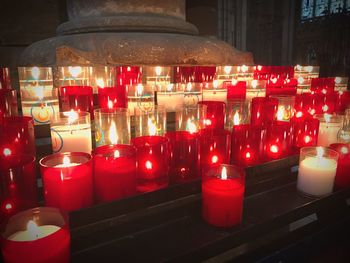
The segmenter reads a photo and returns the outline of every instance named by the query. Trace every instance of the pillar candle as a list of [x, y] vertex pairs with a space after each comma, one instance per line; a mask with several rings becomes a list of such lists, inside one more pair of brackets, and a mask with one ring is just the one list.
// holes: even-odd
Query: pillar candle
[[126, 87], [124, 86], [118, 85], [120, 86], [110, 87], [99, 87], [98, 90], [98, 104], [99, 108], [107, 108], [111, 109], [120, 108], [127, 108], [128, 106], [128, 102], [127, 98]]
[[297, 185], [299, 191], [308, 195], [315, 196], [322, 196], [331, 193], [333, 189], [334, 181], [336, 173], [337, 166], [337, 162], [339, 154], [335, 151], [322, 147], [306, 147], [301, 149], [300, 156], [299, 170], [298, 174]]
[[79, 112], [71, 111], [69, 112], [63, 112], [55, 115], [50, 124], [51, 126], [51, 132], [52, 148], [54, 153], [62, 152], [77, 151], [90, 153], [92, 149], [90, 114], [87, 112]]
[[202, 183], [202, 214], [205, 221], [213, 226], [222, 227], [231, 227], [240, 224], [242, 219], [243, 204], [244, 188], [245, 190], [244, 179], [244, 171], [235, 166], [225, 165], [220, 166], [208, 171], [203, 178]]
[[93, 183], [92, 172], [91, 155], [86, 153], [78, 152], [69, 152], [65, 153], [60, 153], [47, 156], [40, 160], [41, 174], [43, 179], [45, 203], [48, 206], [56, 207], [66, 211], [72, 211], [91, 206], [93, 203]]
[[350, 187], [350, 147], [348, 144], [340, 143], [334, 143], [336, 144], [332, 144], [328, 147], [333, 150], [337, 152], [339, 155], [338, 161], [337, 170], [335, 178], [335, 186], [338, 188], [343, 188]]
[[108, 145], [97, 147], [93, 152], [94, 174], [94, 184], [95, 194], [97, 202], [105, 202], [115, 200], [126, 197], [131, 196], [136, 194], [136, 149], [131, 146], [118, 144], [120, 145]]
[[320, 122], [318, 136], [317, 145], [327, 147], [331, 144], [337, 142], [337, 136], [339, 131], [342, 127], [342, 118], [339, 116], [334, 116], [327, 114], [323, 114], [325, 115], [315, 115], [315, 119], [316, 117]]
[[241, 125], [235, 125], [232, 130], [232, 143], [231, 162], [236, 165], [245, 167], [250, 166], [257, 165], [263, 161], [266, 132], [266, 128], [260, 126], [256, 126], [248, 124], [243, 124]]
[[225, 113], [226, 105], [224, 102], [216, 101], [202, 101], [197, 104], [201, 105], [205, 105], [207, 106], [206, 115], [206, 127], [216, 129], [220, 129], [224, 128], [225, 122]]
[[10, 218], [3, 230], [1, 246], [3, 258], [5, 262], [18, 263], [26, 262], [31, 263], [68, 263], [70, 260], [70, 234], [68, 228], [68, 221], [66, 216], [61, 213], [58, 209], [49, 207], [41, 207], [21, 212]]
[[156, 190], [167, 187], [169, 182], [169, 158], [168, 139], [162, 136], [143, 136], [132, 139], [132, 144], [136, 149], [136, 156], [138, 165], [137, 170], [137, 190], [140, 192], [147, 192]]

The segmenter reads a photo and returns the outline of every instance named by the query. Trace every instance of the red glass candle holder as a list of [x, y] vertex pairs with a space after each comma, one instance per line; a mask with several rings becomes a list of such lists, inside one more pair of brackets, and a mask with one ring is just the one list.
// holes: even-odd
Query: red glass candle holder
[[294, 114], [294, 108], [295, 98], [294, 96], [286, 95], [281, 95], [275, 96], [275, 95], [271, 97], [274, 98], [276, 98], [278, 101], [278, 107], [276, 115], [276, 119], [279, 121], [290, 121]]
[[14, 90], [0, 89], [0, 124], [1, 122], [3, 117], [17, 115], [18, 113], [17, 95], [16, 90]]
[[69, 152], [67, 153], [59, 153], [50, 155], [45, 157], [40, 160], [41, 174], [43, 179], [45, 203], [48, 206], [56, 207], [66, 211], [72, 211], [91, 206], [93, 203], [93, 187], [92, 166], [91, 155], [86, 153], [78, 152]]
[[134, 85], [142, 82], [142, 69], [141, 67], [133, 66], [119, 66], [121, 67], [117, 67], [117, 77], [116, 84], [121, 86], [128, 85]]
[[335, 83], [335, 79], [333, 78], [314, 78], [312, 79], [311, 80], [311, 92], [318, 93], [327, 94], [334, 93]]
[[311, 94], [311, 104], [309, 112], [311, 116], [314, 116], [316, 114], [322, 114], [324, 109], [325, 101], [325, 95], [321, 93], [315, 93]]
[[62, 86], [64, 87], [60, 87], [60, 107], [61, 111], [71, 111], [69, 110], [82, 111], [89, 112], [92, 119], [94, 115], [93, 112], [94, 107], [93, 102], [93, 90], [91, 86]]
[[245, 100], [246, 96], [246, 90], [247, 88], [246, 81], [238, 81], [232, 80], [234, 81], [227, 81], [223, 82], [223, 87], [227, 89], [227, 99], [229, 100], [236, 99], [240, 99]]
[[255, 126], [248, 124], [238, 125], [233, 127], [232, 132], [232, 140], [231, 163], [233, 164], [244, 167], [257, 165], [263, 161], [264, 153], [264, 149], [266, 133], [266, 128], [259, 126]]
[[229, 163], [231, 154], [231, 135], [229, 131], [222, 129], [203, 129], [200, 133], [200, 153], [201, 171], [201, 175], [207, 171], [211, 168], [215, 166], [225, 163]]
[[11, 89], [11, 84], [10, 73], [9, 68], [0, 68], [0, 90]]
[[126, 88], [125, 86], [120, 86], [116, 87], [105, 87], [103, 88], [99, 87], [98, 90], [98, 102], [99, 108], [107, 108], [111, 109], [122, 108], [127, 108], [128, 106], [128, 101], [127, 97]]
[[169, 182], [169, 143], [168, 139], [162, 136], [143, 136], [132, 139], [132, 144], [136, 149], [136, 156], [138, 165], [137, 170], [137, 190], [140, 192], [147, 192], [156, 190], [167, 187]]
[[344, 111], [348, 108], [350, 108], [350, 91], [340, 91], [336, 93], [335, 108], [335, 112], [338, 113], [344, 113]]
[[200, 83], [207, 82], [212, 82], [214, 79], [216, 75], [216, 67], [214, 66], [196, 66], [195, 69], [195, 77], [194, 82]]
[[105, 202], [115, 200], [126, 197], [131, 196], [136, 194], [136, 151], [134, 147], [127, 145], [107, 145], [96, 148], [93, 152], [94, 174], [94, 183], [95, 195], [97, 202]]
[[336, 151], [339, 155], [337, 167], [337, 170], [335, 178], [335, 187], [340, 188], [345, 188], [350, 186], [350, 148], [349, 144], [340, 143], [330, 144], [329, 148]]
[[8, 149], [11, 153], [13, 155], [27, 154], [35, 156], [36, 152], [35, 146], [34, 125], [33, 119], [31, 117], [19, 116], [13, 116], [9, 117], [5, 117], [1, 126], [0, 124], [0, 154], [5, 150], [3, 149]]
[[200, 176], [200, 172], [199, 139], [198, 133], [192, 133], [185, 131], [177, 131], [173, 132], [167, 132], [166, 136], [169, 140], [170, 166], [170, 179], [171, 183], [181, 183], [185, 182], [190, 181]]
[[251, 110], [251, 124], [256, 125], [266, 125], [273, 122], [275, 120], [278, 106], [278, 99], [274, 98], [269, 98], [257, 97], [252, 99]]
[[280, 159], [286, 157], [291, 153], [291, 149], [293, 140], [293, 130], [290, 122], [276, 121], [267, 126], [266, 141], [265, 148], [264, 153], [265, 151], [265, 160], [268, 161], [276, 159]]
[[301, 147], [316, 146], [317, 144], [318, 133], [319, 127], [319, 121], [318, 119], [308, 118], [304, 119], [300, 118], [293, 118], [291, 121], [293, 128], [293, 134], [294, 132], [293, 141], [293, 145], [298, 149], [303, 148]]
[[311, 105], [312, 99], [312, 94], [310, 93], [303, 93], [301, 94], [297, 94], [295, 98], [294, 109], [294, 117], [298, 119], [302, 118], [303, 119], [310, 116]]
[[10, 218], [10, 219], [4, 227], [2, 232], [1, 245], [3, 258], [5, 262], [20, 263], [24, 262], [31, 263], [68, 263], [70, 260], [70, 235], [68, 227], [68, 221], [67, 216], [61, 213], [58, 209], [49, 207], [41, 207], [21, 212]]
[[212, 169], [205, 174], [202, 181], [202, 214], [204, 219], [208, 224], [219, 227], [231, 227], [240, 224], [242, 220], [243, 202], [245, 187], [245, 177], [244, 170], [237, 167], [238, 166], [222, 165]]
[[202, 101], [197, 104], [201, 105], [205, 105], [207, 106], [206, 117], [206, 127], [208, 128], [219, 129], [223, 129], [225, 124], [225, 111], [226, 105], [224, 102], [214, 101]]
[[11, 216], [20, 211], [37, 205], [37, 188], [35, 162], [34, 156], [28, 155], [5, 155], [6, 151], [0, 155], [0, 194], [0, 221]]

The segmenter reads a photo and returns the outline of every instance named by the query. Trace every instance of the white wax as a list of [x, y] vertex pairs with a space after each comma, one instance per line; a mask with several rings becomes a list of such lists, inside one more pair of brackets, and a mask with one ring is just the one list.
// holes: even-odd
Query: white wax
[[174, 112], [177, 106], [182, 106], [184, 103], [184, 93], [182, 92], [171, 92], [165, 93], [167, 92], [157, 92], [157, 101], [158, 105], [165, 107], [166, 111], [169, 112]]
[[60, 227], [53, 225], [45, 225], [41, 226], [38, 226], [34, 228], [35, 234], [32, 230], [19, 231], [11, 235], [8, 239], [8, 240], [20, 242], [27, 241], [32, 241], [43, 238], [52, 234], [56, 232], [61, 229]]
[[184, 105], [189, 106], [195, 106], [197, 105], [200, 100], [201, 102], [202, 96], [201, 92], [196, 92], [198, 93], [185, 93], [184, 98]]
[[227, 90], [225, 89], [215, 90], [217, 89], [203, 89], [202, 93], [203, 97], [203, 101], [219, 101], [226, 102], [227, 98]]
[[51, 134], [53, 150], [55, 152], [85, 152], [90, 154], [92, 149], [91, 128], [90, 124], [67, 125], [68, 124], [64, 126], [52, 126]]
[[63, 163], [61, 164], [55, 165], [56, 168], [65, 168], [72, 167], [80, 165], [80, 163], [69, 163], [65, 164]]
[[331, 193], [333, 188], [334, 181], [336, 173], [337, 163], [335, 160], [324, 157], [307, 157], [300, 163], [297, 184], [298, 189], [303, 192], [310, 195], [319, 196], [325, 195]]
[[339, 131], [341, 128], [341, 122], [336, 123], [332, 123], [320, 122], [319, 129], [317, 145], [318, 146], [328, 147], [330, 144], [338, 142], [337, 141], [337, 135]]

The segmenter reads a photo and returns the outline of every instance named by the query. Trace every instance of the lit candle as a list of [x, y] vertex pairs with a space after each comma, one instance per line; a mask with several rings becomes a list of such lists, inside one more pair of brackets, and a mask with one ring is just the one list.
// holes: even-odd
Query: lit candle
[[301, 149], [300, 158], [297, 186], [298, 190], [306, 194], [313, 196], [322, 196], [328, 194], [332, 192], [337, 167], [338, 153], [335, 151], [321, 147], [306, 147]]
[[69, 111], [71, 110], [88, 112], [90, 113], [90, 117], [93, 118], [94, 117], [93, 112], [94, 108], [93, 99], [93, 90], [91, 86], [63, 86], [61, 87], [60, 88], [60, 102], [61, 110], [64, 111]]
[[51, 121], [51, 136], [53, 152], [57, 153], [60, 152], [65, 152], [76, 151], [90, 153], [92, 149], [91, 133], [90, 114], [87, 112], [79, 112], [71, 111], [69, 112], [63, 112], [56, 115], [54, 117]]
[[42, 179], [43, 177], [45, 204], [49, 206], [57, 207], [66, 211], [72, 211], [91, 206], [93, 202], [93, 195], [91, 155], [86, 153], [78, 152], [73, 152], [69, 153], [64, 153], [49, 155], [40, 160]]
[[184, 104], [184, 95], [183, 91], [176, 91], [174, 85], [175, 84], [169, 84], [168, 83], [167, 88], [165, 91], [161, 89], [160, 91], [157, 91], [157, 104], [164, 107], [167, 111], [168, 112], [174, 112], [176, 107], [180, 106]]
[[350, 145], [342, 143], [336, 143], [329, 145], [330, 149], [335, 150], [339, 155], [339, 156], [336, 175], [335, 180], [335, 186], [339, 188], [345, 188], [350, 186]]
[[[70, 258], [70, 235], [67, 224], [66, 218], [55, 208], [41, 207], [21, 212], [10, 218], [2, 234], [3, 238], [1, 245], [4, 262], [20, 263], [24, 262], [33, 263], [68, 263]], [[45, 221], [45, 225], [41, 223]]]
[[212, 87], [211, 89], [208, 87], [204, 87], [202, 91], [203, 101], [214, 101], [225, 102], [227, 99], [227, 89], [221, 88], [220, 90], [218, 80], [214, 80], [212, 83]]
[[223, 129], [225, 124], [225, 120], [226, 106], [225, 102], [217, 101], [202, 101], [197, 104], [199, 105], [204, 105], [207, 107], [206, 112], [206, 127], [211, 128], [219, 129]]
[[245, 190], [244, 181], [244, 171], [236, 166], [223, 165], [207, 172], [202, 181], [202, 212], [204, 220], [209, 224], [220, 227], [230, 227], [239, 224], [242, 219], [243, 204], [244, 188]]
[[315, 118], [317, 118], [320, 122], [318, 136], [317, 145], [327, 147], [331, 144], [337, 142], [337, 136], [339, 131], [342, 127], [342, 118], [339, 116], [333, 116], [328, 114], [324, 114], [322, 115], [316, 115]]

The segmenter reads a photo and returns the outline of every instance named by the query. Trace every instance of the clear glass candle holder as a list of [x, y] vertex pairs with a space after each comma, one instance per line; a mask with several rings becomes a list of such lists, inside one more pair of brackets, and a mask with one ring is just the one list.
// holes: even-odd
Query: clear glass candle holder
[[98, 88], [112, 87], [116, 85], [117, 76], [117, 70], [115, 67], [103, 66], [95, 66], [93, 67], [89, 67], [89, 85], [93, 88], [93, 92], [94, 94], [98, 93]]
[[156, 90], [162, 90], [166, 88], [169, 84], [173, 82], [173, 74], [172, 67], [152, 66], [147, 66], [143, 67], [143, 73], [146, 80], [146, 85], [153, 87]]
[[227, 98], [227, 89], [225, 88], [219, 87], [219, 84], [217, 80], [212, 81], [214, 82], [210, 82], [203, 86], [202, 93], [202, 97], [203, 101], [213, 101], [226, 102]]
[[157, 90], [157, 105], [161, 106], [165, 108], [167, 112], [175, 112], [176, 107], [180, 106], [184, 104], [184, 94], [183, 90], [180, 89], [180, 86], [172, 84], [168, 84], [167, 86], [163, 86]]
[[279, 96], [274, 95], [269, 97], [274, 98], [276, 98], [278, 101], [278, 106], [276, 115], [276, 119], [279, 121], [290, 121], [290, 120], [293, 116], [294, 112], [295, 96], [285, 95], [277, 95]]
[[206, 105], [198, 104], [197, 106], [193, 107], [181, 107], [181, 106], [176, 108], [176, 131], [186, 131], [193, 134], [193, 133], [197, 133], [202, 129], [206, 127], [206, 115], [207, 107]]
[[342, 127], [343, 118], [341, 116], [326, 114], [318, 114], [313, 117], [317, 119], [320, 121], [319, 127], [317, 145], [320, 146], [327, 147], [331, 144], [337, 142], [338, 138], [338, 134]]
[[335, 86], [335, 91], [346, 91], [347, 89], [348, 83], [348, 79], [350, 78], [346, 77], [336, 77], [334, 78]]
[[202, 87], [199, 83], [187, 82], [189, 83], [182, 84], [184, 92], [184, 105], [186, 106], [190, 106], [192, 107], [197, 105], [202, 99]]
[[332, 193], [337, 167], [337, 163], [339, 155], [336, 151], [323, 147], [303, 147], [300, 152], [299, 170], [298, 172], [297, 187], [299, 191], [307, 195], [314, 196], [323, 196]]
[[253, 79], [255, 80], [251, 80], [247, 81], [246, 96], [246, 100], [250, 101], [255, 97], [265, 97], [266, 93], [266, 80], [259, 80]]
[[10, 69], [7, 67], [1, 67], [0, 70], [0, 90], [6, 89], [9, 90], [12, 88], [10, 74]]
[[135, 111], [135, 108], [140, 108], [146, 110], [153, 108], [155, 104], [154, 103], [154, 87], [147, 85], [140, 84], [137, 84], [133, 85], [129, 85], [125, 88], [127, 88], [128, 104], [128, 108], [131, 115], [134, 115]]
[[1, 124], [1, 119], [6, 116], [13, 116], [18, 114], [17, 94], [16, 90], [2, 89], [0, 89], [0, 122]]
[[3, 226], [2, 235], [2, 241], [1, 246], [3, 258], [5, 262], [26, 262], [30, 263], [39, 262], [54, 262], [69, 263], [70, 259], [70, 236], [68, 219], [67, 215], [55, 208], [49, 207], [39, 207], [21, 212], [11, 217], [7, 223]]
[[69, 86], [86, 86], [90, 85], [89, 75], [90, 69], [90, 67], [76, 66], [65, 66], [63, 67], [58, 67], [55, 72], [56, 78], [58, 82], [56, 87]]
[[49, 123], [52, 115], [56, 114], [59, 110], [58, 91], [53, 86], [53, 82], [52, 69], [49, 67], [18, 67], [21, 96], [22, 110], [24, 116], [28, 116], [32, 117], [36, 125], [47, 124]]
[[226, 123], [225, 125], [227, 129], [232, 129], [232, 127], [237, 125], [248, 124], [250, 121], [250, 102], [245, 100], [239, 100], [235, 99], [237, 100], [230, 100], [227, 102], [226, 111]]
[[240, 224], [242, 220], [243, 204], [245, 185], [245, 174], [243, 169], [233, 165], [228, 165], [224, 164], [214, 168], [206, 172], [202, 180], [202, 214], [205, 221], [211, 225], [219, 227], [231, 227]]
[[91, 153], [92, 147], [91, 133], [91, 129], [90, 114], [87, 112], [80, 112], [71, 111], [67, 112], [62, 112], [55, 115], [51, 120], [51, 132], [52, 148], [54, 153], [63, 152], [74, 152], [72, 151], [80, 152]]
[[166, 111], [164, 107], [160, 106], [154, 106], [149, 108], [137, 107], [135, 109], [135, 136], [138, 137], [151, 135], [149, 136], [159, 135], [161, 136], [165, 134], [166, 130]]
[[94, 111], [95, 117], [95, 134], [96, 146], [106, 145], [113, 144], [130, 144], [130, 115], [128, 109], [122, 108], [115, 109], [97, 109]]

